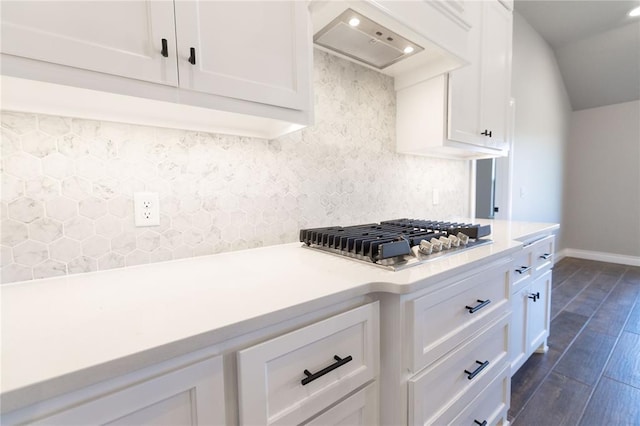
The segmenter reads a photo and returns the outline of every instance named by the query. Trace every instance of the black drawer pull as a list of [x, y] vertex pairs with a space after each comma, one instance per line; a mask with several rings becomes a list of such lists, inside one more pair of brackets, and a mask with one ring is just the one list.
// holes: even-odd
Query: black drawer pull
[[167, 56], [168, 58], [168, 50], [167, 39], [162, 38], [164, 39], [161, 40], [162, 46], [161, 55], [166, 58]]
[[337, 362], [321, 370], [316, 373], [311, 373], [305, 369], [304, 374], [308, 377], [306, 377], [300, 381], [303, 386], [315, 380], [345, 364], [352, 361], [352, 356], [348, 356], [344, 358], [341, 358], [335, 354], [334, 358]]
[[520, 273], [518, 274], [523, 274], [531, 270], [531, 267], [529, 266], [521, 266], [520, 268], [516, 269], [515, 268], [515, 272]]
[[540, 254], [539, 258], [544, 260], [548, 260], [552, 255], [549, 253], [545, 253], [541, 255]]
[[485, 420], [481, 422], [477, 420], [474, 419], [474, 423], [481, 426], [485, 426], [487, 425], [487, 421]]
[[490, 299], [487, 299], [483, 301], [478, 299], [477, 302], [479, 302], [479, 304], [473, 307], [467, 306], [464, 307], [469, 310], [469, 313], [474, 313], [479, 310], [491, 303]]
[[540, 293], [538, 292], [534, 293], [532, 293], [532, 294], [528, 296], [528, 298], [533, 300], [533, 302], [536, 302], [539, 298], [540, 300]]
[[193, 65], [197, 64], [196, 63], [196, 56], [195, 49], [196, 48], [192, 47], [190, 49], [190, 55], [188, 59], [189, 62]]
[[469, 375], [466, 377], [470, 380], [471, 380], [484, 369], [489, 365], [489, 361], [488, 360], [483, 362], [476, 360], [476, 364], [480, 364], [473, 372], [467, 371], [469, 370], [464, 370], [465, 373]]

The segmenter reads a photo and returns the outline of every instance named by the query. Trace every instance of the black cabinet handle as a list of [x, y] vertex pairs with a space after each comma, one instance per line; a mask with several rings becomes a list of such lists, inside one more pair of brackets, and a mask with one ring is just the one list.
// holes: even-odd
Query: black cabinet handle
[[303, 386], [315, 380], [345, 364], [352, 361], [352, 356], [348, 356], [344, 358], [341, 358], [337, 355], [335, 355], [334, 358], [337, 362], [321, 370], [316, 373], [311, 373], [305, 369], [304, 374], [308, 377], [306, 377], [300, 381]]
[[485, 420], [481, 422], [477, 420], [474, 419], [474, 423], [481, 426], [485, 426], [487, 425], [487, 421]]
[[527, 297], [531, 299], [535, 302], [539, 299], [540, 299], [540, 293], [538, 292], [534, 293], [533, 293]]
[[196, 56], [195, 49], [196, 48], [192, 47], [190, 49], [190, 55], [188, 59], [189, 62], [193, 65], [197, 64], [196, 63]]
[[485, 131], [481, 133], [481, 135], [490, 137], [491, 139], [492, 135], [492, 131], [490, 131], [486, 129], [485, 130]]
[[551, 254], [547, 253], [545, 253], [539, 256], [541, 259], [548, 260], [551, 256]]
[[521, 267], [515, 270], [515, 272], [520, 273], [518, 274], [523, 274], [531, 270], [531, 267], [529, 266], [521, 266]]
[[164, 39], [161, 40], [162, 46], [161, 55], [166, 58], [167, 56], [168, 58], [168, 48], [167, 39], [162, 38]]
[[464, 307], [469, 310], [469, 313], [474, 313], [479, 310], [488, 305], [488, 304], [492, 302], [488, 299], [484, 300], [485, 301], [477, 299], [479, 300], [476, 301], [480, 303], [479, 304], [473, 307], [467, 306]]
[[488, 360], [483, 362], [476, 360], [476, 364], [480, 364], [473, 372], [467, 371], [469, 370], [464, 370], [465, 373], [469, 375], [466, 377], [470, 380], [471, 380], [484, 369], [489, 365], [489, 361]]

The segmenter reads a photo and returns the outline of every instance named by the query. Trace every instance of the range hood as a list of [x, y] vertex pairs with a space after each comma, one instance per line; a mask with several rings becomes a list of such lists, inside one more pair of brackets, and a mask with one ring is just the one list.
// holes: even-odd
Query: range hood
[[424, 48], [395, 33], [352, 9], [347, 9], [314, 35], [314, 43], [327, 49], [364, 63], [377, 69], [381, 70], [399, 61], [424, 50]]
[[320, 49], [388, 75], [395, 76], [396, 90], [455, 69], [468, 63], [466, 59], [467, 33], [470, 27], [451, 7], [461, 2], [454, 2], [415, 0], [362, 0], [358, 1], [344, 0], [312, 0], [309, 6], [313, 23], [314, 43]]

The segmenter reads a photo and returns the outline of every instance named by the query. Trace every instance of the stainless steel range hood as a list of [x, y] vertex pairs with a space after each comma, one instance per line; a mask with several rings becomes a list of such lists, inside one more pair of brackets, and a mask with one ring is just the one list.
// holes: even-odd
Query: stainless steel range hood
[[317, 47], [330, 53], [360, 64], [385, 74], [395, 77], [396, 90], [447, 72], [466, 64], [467, 35], [470, 25], [449, 8], [462, 3], [456, 2], [413, 0], [311, 0], [309, 5], [314, 31], [314, 42]]
[[424, 50], [425, 49], [352, 9], [347, 9], [314, 35], [314, 42], [318, 45], [349, 57], [381, 70], [399, 61]]

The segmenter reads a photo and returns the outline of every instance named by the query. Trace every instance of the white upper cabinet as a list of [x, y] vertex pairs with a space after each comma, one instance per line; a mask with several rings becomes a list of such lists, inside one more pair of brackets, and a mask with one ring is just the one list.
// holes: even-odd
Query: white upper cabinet
[[509, 148], [508, 129], [510, 125], [510, 105], [512, 14], [497, 0], [465, 3], [465, 16], [473, 25], [469, 34], [468, 55], [469, 65], [452, 71], [447, 75], [438, 76], [397, 90], [397, 151], [403, 153], [452, 158], [469, 159], [505, 156]]
[[306, 69], [312, 53], [305, 41], [308, 37], [308, 14], [305, 2], [295, 1], [254, 1], [250, 2], [214, 1], [176, 1], [176, 29], [178, 36], [178, 62], [181, 87], [192, 90], [296, 109], [303, 109], [308, 101], [309, 74]]
[[8, 54], [89, 70], [157, 83], [172, 85], [178, 85], [175, 48], [175, 34], [173, 18], [173, 1], [146, 0], [142, 1], [2, 1], [2, 52]]
[[472, 61], [469, 67], [451, 72], [449, 77], [448, 136], [450, 140], [501, 150], [508, 150], [507, 131], [509, 108], [511, 73], [512, 13], [497, 1], [485, 1], [468, 4], [468, 12], [477, 18], [473, 19], [481, 24], [474, 27], [470, 39], [470, 53]]
[[198, 130], [258, 137], [273, 138], [312, 123], [312, 43], [308, 7], [305, 1], [202, 1], [134, 0], [130, 1], [2, 1], [2, 43], [3, 105], [5, 109]]

